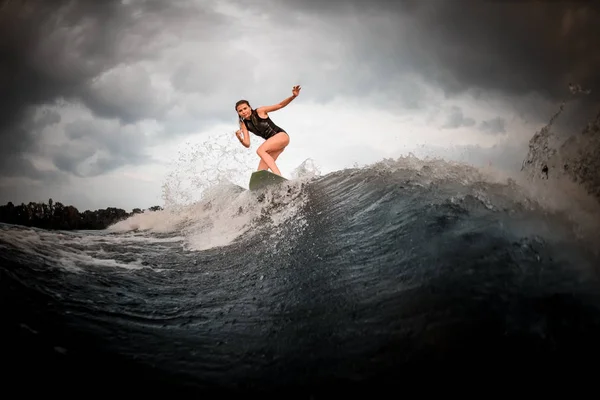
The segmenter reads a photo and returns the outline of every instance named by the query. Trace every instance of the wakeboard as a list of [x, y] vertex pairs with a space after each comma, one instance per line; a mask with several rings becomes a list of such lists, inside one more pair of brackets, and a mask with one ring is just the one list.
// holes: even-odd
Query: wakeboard
[[249, 188], [251, 191], [258, 190], [271, 185], [281, 183], [287, 181], [287, 179], [282, 177], [267, 170], [262, 170], [260, 171], [256, 171], [252, 173], [249, 184]]

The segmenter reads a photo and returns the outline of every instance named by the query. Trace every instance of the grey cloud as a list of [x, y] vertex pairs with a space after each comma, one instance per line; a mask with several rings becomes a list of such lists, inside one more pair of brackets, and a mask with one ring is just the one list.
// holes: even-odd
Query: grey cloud
[[33, 127], [36, 129], [42, 129], [50, 125], [56, 124], [61, 122], [61, 117], [59, 113], [53, 110], [47, 111], [49, 110], [43, 110], [41, 115], [36, 119], [34, 121], [35, 126]]
[[[536, 92], [553, 101], [564, 98], [569, 81], [593, 90], [580, 105], [585, 107], [598, 101], [600, 59], [593, 54], [600, 44], [599, 6], [591, 3], [519, 2], [383, 1], [238, 1], [238, 10], [247, 11], [250, 19], [267, 14], [266, 25], [285, 27], [277, 34], [294, 44], [282, 47], [270, 73], [254, 79], [254, 65], [261, 60], [261, 44], [274, 44], [266, 36], [252, 42], [257, 46], [226, 55], [221, 48], [204, 44], [213, 40], [213, 29], [219, 27], [218, 40], [246, 38], [239, 29], [208, 9], [210, 2], [193, 2], [92, 0], [40, 2], [0, 0], [0, 125], [3, 145], [0, 149], [0, 175], [13, 174], [17, 164], [31, 177], [44, 175], [25, 159], [41, 151], [37, 142], [44, 126], [58, 122], [57, 115], [32, 119], [35, 106], [63, 101], [83, 102], [97, 117], [120, 121], [123, 125], [84, 123], [66, 128], [74, 153], [66, 155], [53, 148], [49, 154], [64, 171], [76, 171], [80, 174], [100, 173], [116, 166], [149, 161], [143, 151], [147, 139], [131, 130], [130, 124], [144, 118], [159, 118], [173, 134], [200, 128], [216, 120], [235, 122], [234, 101], [244, 97], [256, 105], [272, 103], [285, 99], [294, 83], [303, 84], [303, 98], [326, 102], [339, 96], [352, 95], [391, 109], [415, 109], [430, 106], [422, 82], [440, 85], [449, 96], [467, 90], [501, 93], [515, 104], [523, 104], [523, 119], [534, 113], [538, 120], [547, 118], [546, 106], [528, 100], [528, 96]], [[140, 61], [153, 62], [176, 89], [191, 97], [175, 105], [162, 95]], [[159, 60], [180, 42], [182, 35], [203, 45], [200, 62], [193, 46], [165, 61]], [[463, 115], [451, 114], [448, 126], [475, 123]], [[84, 142], [102, 149], [92, 162]], [[491, 122], [480, 125], [483, 130], [501, 130]], [[23, 155], [21, 160], [6, 163], [10, 154]]]
[[151, 162], [152, 158], [145, 154], [145, 149], [150, 143], [142, 131], [134, 127], [124, 128], [116, 124], [100, 120], [77, 120], [66, 125], [65, 134], [70, 140], [67, 145], [53, 148], [48, 150], [56, 167], [63, 171], [82, 177], [96, 176], [116, 169], [125, 165], [138, 165]]
[[458, 146], [447, 148], [438, 148], [434, 146], [429, 146], [429, 151], [439, 155], [443, 155], [445, 159], [453, 160], [470, 164], [479, 167], [491, 166], [496, 169], [512, 174], [518, 174], [520, 169], [523, 158], [526, 156], [527, 150], [519, 147], [514, 146], [509, 143], [496, 145], [490, 147], [484, 147], [477, 145]]
[[444, 125], [442, 125], [442, 129], [455, 129], [461, 127], [469, 127], [475, 125], [475, 120], [469, 117], [465, 117], [461, 108], [456, 106], [453, 106], [449, 115], [448, 116], [446, 121]]
[[106, 207], [106, 204], [102, 204], [97, 200], [97, 196], [92, 196], [88, 197], [89, 192], [74, 190], [74, 187], [66, 179], [56, 180], [52, 181], [52, 185], [48, 185], [47, 182], [35, 181], [4, 182], [0, 178], [0, 204], [3, 205], [11, 201], [15, 206], [23, 203], [28, 204], [30, 201], [47, 203], [50, 198], [66, 205], [72, 205], [83, 211], [87, 208], [92, 210]]
[[52, 160], [55, 166], [60, 170], [66, 172], [71, 173], [77, 176], [83, 176], [78, 170], [81, 163], [94, 155], [96, 151], [93, 149], [89, 148], [82, 151], [78, 149], [77, 153], [72, 151], [74, 150], [70, 148], [71, 152], [58, 152], [54, 155]]
[[235, 101], [246, 97], [254, 106], [259, 94], [264, 101], [277, 102], [288, 96], [294, 83], [289, 81], [285, 84], [286, 91], [272, 81], [268, 86], [255, 81], [252, 76], [254, 66], [261, 61], [258, 55], [250, 49], [246, 50], [239, 49], [234, 52], [219, 44], [203, 46], [201, 54], [184, 55], [173, 65], [170, 83], [179, 92], [177, 108], [185, 112], [166, 115], [162, 121], [169, 132], [179, 133], [193, 130], [197, 131], [216, 122], [230, 121], [235, 127], [237, 118], [234, 108]]
[[69, 139], [73, 140], [80, 139], [84, 138], [94, 133], [87, 129], [87, 127], [81, 126], [81, 121], [76, 121], [66, 125], [64, 130], [65, 136]]
[[200, 92], [204, 93], [208, 92], [215, 87], [218, 83], [211, 80], [207, 80], [203, 73], [198, 70], [198, 65], [194, 65], [186, 62], [185, 64], [181, 65], [175, 70], [171, 80], [174, 87], [183, 92]]
[[[216, 92], [224, 84], [229, 87], [241, 86], [248, 82], [248, 77], [243, 75], [240, 71], [240, 65], [247, 65], [258, 60], [248, 54], [243, 53], [243, 57], [223, 54], [219, 53], [220, 49], [208, 49], [204, 48], [202, 59], [185, 60], [178, 65], [171, 78], [171, 82], [176, 89], [182, 92], [189, 93], [193, 93], [210, 94]], [[223, 80], [215, 79], [218, 76], [222, 76]]]
[[[3, 145], [0, 149], [0, 158], [5, 160], [13, 153], [24, 159], [40, 152], [37, 138], [43, 127], [32, 125], [33, 109], [44, 104], [52, 105], [62, 101], [85, 104], [96, 116], [131, 123], [146, 118], [160, 118], [169, 106], [151, 86], [148, 77], [135, 65], [141, 61], [153, 61], [174, 43], [182, 31], [189, 29], [199, 34], [223, 22], [218, 16], [203, 7], [207, 4], [189, 1], [167, 2], [156, 0], [82, 0], [78, 1], [60, 0], [49, 2], [0, 0], [0, 135]], [[129, 66], [134, 72], [125, 76], [114, 74], [114, 68]], [[14, 169], [3, 160], [0, 176], [14, 173]], [[39, 124], [57, 123], [57, 114], [38, 120]], [[34, 165], [24, 169], [30, 177], [40, 177]], [[118, 158], [100, 163], [100, 171], [112, 162], [118, 164], [123, 162]], [[22, 159], [14, 165], [28, 165]], [[61, 165], [69, 165], [63, 160]]]
[[479, 126], [479, 129], [484, 132], [492, 134], [502, 134], [506, 133], [505, 126], [505, 119], [500, 117], [495, 118], [490, 120], [482, 121]]
[[146, 70], [139, 66], [130, 66], [124, 70], [110, 71], [99, 77], [90, 84], [83, 96], [85, 103], [94, 111], [97, 116], [107, 118], [119, 118], [122, 123], [132, 123], [147, 118], [160, 119], [171, 104], [161, 99], [160, 94], [152, 85]]
[[[286, 4], [290, 15], [305, 14], [316, 20], [325, 20], [335, 27], [331, 36], [345, 41], [354, 57], [348, 64], [347, 79], [357, 88], [357, 92], [382, 85], [407, 72], [418, 74], [431, 83], [439, 86], [450, 96], [473, 90], [493, 91], [511, 96], [526, 96], [534, 92], [555, 102], [561, 101], [569, 94], [568, 83], [572, 82], [592, 90], [586, 106], [594, 110], [600, 100], [600, 59], [595, 54], [600, 45], [600, 4], [589, 2], [538, 2], [418, 1], [356, 0], [324, 2], [313, 0], [299, 2], [290, 0]], [[361, 74], [366, 70], [373, 71], [377, 78], [361, 82]], [[537, 111], [533, 107], [528, 112]], [[537, 117], [547, 118], [545, 114]]]
[[[330, 2], [314, 3], [312, 9], [310, 3], [267, 1], [262, 2], [252, 1], [237, 1], [236, 5], [251, 17], [256, 14], [260, 17], [267, 13], [265, 24], [285, 22], [286, 29], [276, 34], [279, 44], [278, 55], [273, 62], [273, 68], [270, 74], [264, 73], [257, 82], [250, 81], [247, 88], [252, 98], [277, 98], [282, 89], [297, 83], [304, 86], [303, 99], [326, 103], [341, 97], [351, 96], [365, 99], [390, 109], [408, 108], [413, 109], [426, 105], [420, 97], [422, 93], [411, 93], [407, 90], [413, 78], [402, 74], [407, 71], [406, 60], [401, 57], [404, 47], [403, 38], [397, 39], [398, 29], [404, 29], [401, 21], [378, 12], [356, 13], [351, 3]], [[252, 76], [248, 69], [253, 64], [242, 59], [240, 71], [245, 71], [246, 76]], [[256, 43], [261, 42], [268, 48], [273, 41], [267, 36], [254, 39]], [[260, 51], [253, 49], [255, 54], [260, 55]]]
[[23, 124], [13, 127], [9, 130], [1, 132], [2, 146], [0, 146], [0, 176], [13, 177], [27, 177], [39, 180], [45, 180], [49, 182], [59, 178], [59, 175], [46, 171], [40, 170], [30, 161], [32, 155], [42, 150], [39, 143], [39, 139], [45, 127], [60, 121], [60, 116], [52, 112], [38, 115], [30, 108], [26, 108], [21, 113], [27, 119]]
[[60, 171], [50, 171], [38, 169], [29, 159], [24, 157], [20, 154], [8, 154], [0, 159], [0, 168], [3, 172], [3, 177], [14, 178], [29, 178], [34, 180], [46, 182], [48, 184], [53, 184], [62, 181], [66, 178]]

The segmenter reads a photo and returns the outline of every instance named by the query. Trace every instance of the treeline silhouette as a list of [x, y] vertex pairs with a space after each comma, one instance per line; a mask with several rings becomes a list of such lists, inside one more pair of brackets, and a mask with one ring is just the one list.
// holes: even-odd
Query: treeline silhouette
[[[59, 202], [54, 203], [52, 199], [49, 199], [48, 203], [37, 203], [31, 202], [27, 205], [23, 203], [17, 206], [10, 202], [5, 205], [0, 206], [0, 222], [5, 223], [52, 230], [95, 230], [104, 229], [113, 224], [129, 217], [135, 214], [143, 213], [144, 210], [137, 208], [133, 209], [131, 213], [119, 208], [110, 207], [93, 211], [87, 210], [81, 213], [74, 206], [70, 205], [66, 206]], [[161, 206], [154, 206], [147, 209], [150, 211], [162, 210]]]

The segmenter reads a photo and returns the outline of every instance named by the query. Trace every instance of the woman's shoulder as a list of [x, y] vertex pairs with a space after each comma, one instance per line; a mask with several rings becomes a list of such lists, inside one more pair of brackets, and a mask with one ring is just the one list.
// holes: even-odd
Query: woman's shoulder
[[254, 111], [259, 117], [264, 119], [269, 118], [268, 114], [264, 111], [265, 106], [261, 106], [254, 110]]

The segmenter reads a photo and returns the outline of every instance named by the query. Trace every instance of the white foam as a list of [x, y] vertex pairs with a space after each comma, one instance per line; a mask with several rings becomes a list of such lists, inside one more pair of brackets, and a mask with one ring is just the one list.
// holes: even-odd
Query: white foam
[[293, 179], [308, 179], [320, 177], [321, 173], [320, 169], [315, 161], [309, 158], [304, 161], [297, 167], [292, 171], [291, 175]]
[[307, 174], [303, 178], [293, 179], [264, 192], [264, 197], [259, 201], [257, 194], [231, 184], [218, 184], [205, 189], [200, 200], [191, 204], [172, 206], [160, 211], [137, 214], [108, 228], [109, 232], [119, 232], [142, 231], [146, 233], [172, 233], [183, 239], [187, 249], [197, 251], [226, 246], [238, 239], [252, 232], [259, 218], [267, 214], [271, 217], [270, 225], [275, 229], [279, 225], [297, 217], [297, 213], [305, 201], [301, 195], [303, 183], [314, 178], [315, 174]]
[[4, 242], [9, 243], [17, 247], [25, 249], [30, 249], [34, 247], [43, 244], [38, 230], [24, 228], [14, 229], [10, 228], [0, 230], [0, 240]]
[[[200, 205], [196, 206], [193, 215], [197, 216], [195, 223], [191, 224], [184, 230], [187, 239], [188, 249], [196, 251], [225, 246], [247, 234], [252, 234], [260, 217], [266, 215], [270, 216], [270, 228], [274, 229], [292, 219], [298, 217], [298, 213], [305, 201], [301, 191], [301, 180], [285, 182], [263, 192], [264, 196], [260, 202], [255, 192], [245, 191], [226, 201], [217, 192], [211, 193], [215, 196], [208, 196]], [[204, 211], [204, 201], [208, 201], [212, 206], [209, 212]]]
[[[88, 235], [80, 232], [48, 231], [31, 228], [20, 228], [0, 229], [0, 241], [15, 248], [25, 257], [24, 262], [28, 262], [27, 257], [41, 258], [49, 265], [58, 266], [66, 270], [77, 273], [84, 272], [87, 266], [113, 267], [131, 270], [148, 269], [154, 268], [143, 265], [143, 260], [138, 258], [131, 262], [122, 262], [111, 258], [111, 254], [101, 249], [97, 251], [91, 250], [80, 250], [72, 246], [90, 247], [99, 242], [105, 243], [110, 242], [123, 244], [122, 238], [103, 235]], [[139, 238], [145, 241], [151, 240], [151, 238]], [[148, 251], [145, 246], [141, 251]], [[107, 256], [101, 259], [97, 256]]]
[[[155, 233], [168, 233], [177, 232], [180, 226], [185, 220], [185, 215], [183, 215], [182, 210], [177, 208], [170, 208], [172, 209], [153, 211], [146, 211], [140, 214], [136, 214], [107, 228], [107, 232], [120, 232], [145, 231]], [[146, 236], [144, 239], [148, 239]]]
[[86, 266], [120, 268], [131, 270], [137, 270], [146, 268], [151, 269], [152, 267], [144, 266], [141, 259], [136, 259], [135, 261], [127, 263], [121, 262], [111, 258], [103, 259], [94, 257], [84, 252], [64, 249], [56, 249], [57, 261], [64, 268], [82, 270], [80, 266]]

